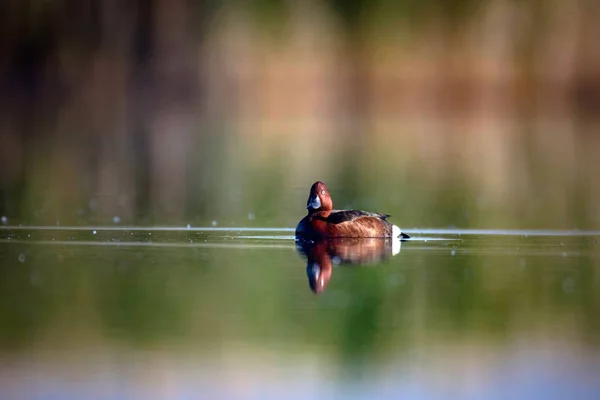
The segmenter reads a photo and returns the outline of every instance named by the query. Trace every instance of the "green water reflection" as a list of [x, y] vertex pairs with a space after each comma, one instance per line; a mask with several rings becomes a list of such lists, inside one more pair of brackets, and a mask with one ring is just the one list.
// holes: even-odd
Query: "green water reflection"
[[[583, 370], [597, 372], [600, 341], [600, 267], [598, 237], [552, 237], [445, 235], [433, 240], [418, 239], [403, 243], [399, 254], [361, 258], [355, 245], [331, 248], [327, 255], [356, 262], [332, 262], [326, 290], [315, 296], [307, 279], [307, 260], [299, 254], [291, 238], [255, 239], [216, 233], [154, 232], [149, 242], [149, 232], [106, 232], [103, 238], [70, 232], [47, 232], [43, 241], [31, 239], [32, 232], [9, 236], [4, 231], [0, 250], [0, 343], [2, 355], [50, 377], [57, 373], [53, 367], [60, 364], [63, 377], [87, 372], [90, 382], [111, 382], [113, 378], [96, 375], [95, 354], [121, 354], [100, 363], [110, 370], [133, 369], [137, 374], [152, 376], [155, 365], [167, 360], [183, 371], [208, 365], [224, 374], [211, 383], [215, 395], [226, 396], [228, 382], [237, 379], [225, 374], [231, 367], [223, 359], [240, 366], [258, 363], [265, 372], [273, 362], [285, 371], [300, 367], [295, 359], [300, 356], [318, 375], [307, 378], [311, 383], [323, 380], [341, 390], [347, 379], [362, 378], [367, 386], [375, 381], [399, 394], [409, 385], [395, 380], [401, 378], [425, 390], [436, 374], [504, 362], [516, 369], [538, 363], [540, 358], [515, 349], [523, 348], [558, 359], [568, 358], [577, 367], [561, 380], [562, 389], [598, 390], [597, 382], [585, 380]], [[281, 384], [282, 377], [259, 376], [254, 385]], [[459, 380], [438, 384], [461, 391], [473, 385]], [[34, 378], [25, 373], [13, 385], [23, 391]], [[427, 358], [437, 372], [416, 372]], [[508, 373], [485, 379], [508, 380], [505, 384], [514, 390]], [[149, 364], [139, 363], [140, 354], [155, 357]], [[545, 364], [551, 373], [560, 373], [561, 365]], [[547, 386], [555, 384], [545, 375], [535, 378]], [[277, 361], [262, 363], [277, 353]]]

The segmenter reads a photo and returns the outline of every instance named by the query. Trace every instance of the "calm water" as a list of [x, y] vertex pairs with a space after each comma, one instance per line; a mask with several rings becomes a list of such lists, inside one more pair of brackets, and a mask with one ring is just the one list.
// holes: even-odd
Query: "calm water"
[[0, 231], [0, 388], [3, 399], [156, 398], [400, 398], [493, 398], [596, 399], [600, 394], [600, 232], [413, 230], [413, 239], [402, 243], [379, 241], [349, 241], [303, 247], [293, 241], [293, 229], [186, 228], [180, 229], [22, 228], [4, 226]]

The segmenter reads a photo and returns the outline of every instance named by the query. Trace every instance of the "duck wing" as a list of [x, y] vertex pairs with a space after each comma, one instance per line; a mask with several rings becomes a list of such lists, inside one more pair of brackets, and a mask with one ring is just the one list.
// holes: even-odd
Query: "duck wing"
[[352, 221], [362, 217], [373, 217], [385, 221], [390, 215], [357, 210], [332, 210], [331, 214], [327, 218], [328, 222], [335, 224]]

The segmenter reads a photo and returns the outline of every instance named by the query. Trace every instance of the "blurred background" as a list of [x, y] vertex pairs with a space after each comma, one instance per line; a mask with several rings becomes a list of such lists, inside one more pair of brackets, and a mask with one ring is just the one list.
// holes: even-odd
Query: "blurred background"
[[[205, 232], [91, 231], [92, 227], [159, 226], [293, 228], [304, 215], [309, 186], [318, 179], [327, 183], [336, 208], [356, 208], [392, 214], [392, 221], [403, 228], [600, 229], [600, 3], [596, 0], [198, 0], [5, 0], [0, 3], [0, 217], [0, 390], [3, 398], [373, 398], [599, 398], [600, 285], [598, 237], [540, 238], [461, 237], [462, 241], [404, 243], [402, 253], [373, 268], [335, 268], [327, 290], [319, 297], [309, 291], [304, 260], [297, 255], [291, 237], [250, 238]], [[18, 226], [89, 226], [90, 231], [70, 232], [11, 229]]]
[[130, 2], [78, 0], [8, 1], [0, 5], [0, 210], [8, 224], [112, 224], [116, 215], [121, 224], [137, 225], [176, 224], [250, 224], [293, 227], [302, 214], [309, 185], [319, 178], [330, 186], [336, 206], [369, 207], [395, 215], [404, 226], [433, 227], [449, 226], [495, 228], [597, 228], [600, 224], [599, 134], [600, 86], [600, 4], [596, 1], [424, 0], [199, 1], [165, 0]]

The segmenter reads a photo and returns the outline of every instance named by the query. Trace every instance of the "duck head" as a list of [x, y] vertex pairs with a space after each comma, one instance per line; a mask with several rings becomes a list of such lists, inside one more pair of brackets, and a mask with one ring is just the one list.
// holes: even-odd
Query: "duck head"
[[328, 190], [324, 183], [319, 180], [312, 185], [307, 203], [307, 209], [309, 214], [320, 212], [330, 212], [333, 207], [332, 200]]

